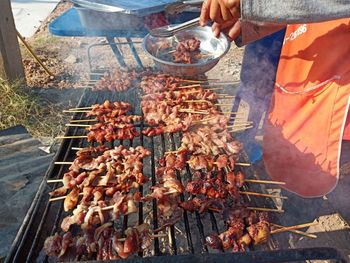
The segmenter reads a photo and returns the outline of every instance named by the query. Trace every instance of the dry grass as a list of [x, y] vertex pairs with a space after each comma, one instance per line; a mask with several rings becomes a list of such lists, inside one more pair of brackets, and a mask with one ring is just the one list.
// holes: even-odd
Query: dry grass
[[43, 100], [32, 92], [19, 82], [11, 83], [1, 78], [0, 79], [0, 106], [1, 104], [0, 113], [0, 130], [8, 128], [20, 124], [26, 127], [33, 136], [40, 137], [42, 136], [53, 137], [63, 132], [63, 116], [60, 110], [56, 108], [51, 104]]

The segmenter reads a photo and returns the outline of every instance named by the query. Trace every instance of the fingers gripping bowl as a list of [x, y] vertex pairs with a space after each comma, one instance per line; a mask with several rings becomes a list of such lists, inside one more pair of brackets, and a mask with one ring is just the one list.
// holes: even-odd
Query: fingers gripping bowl
[[[149, 34], [143, 39], [143, 48], [148, 56], [153, 59], [154, 62], [159, 69], [167, 73], [185, 76], [193, 76], [203, 74], [213, 68], [218, 62], [228, 51], [230, 47], [230, 43], [224, 34], [220, 34], [219, 39], [213, 36], [211, 28], [207, 26], [208, 27], [196, 27], [178, 33], [171, 37], [163, 38], [154, 37]], [[171, 50], [175, 50], [179, 42], [189, 39], [193, 39], [194, 38], [200, 40], [200, 54], [203, 54], [193, 64], [174, 63], [170, 58]]]

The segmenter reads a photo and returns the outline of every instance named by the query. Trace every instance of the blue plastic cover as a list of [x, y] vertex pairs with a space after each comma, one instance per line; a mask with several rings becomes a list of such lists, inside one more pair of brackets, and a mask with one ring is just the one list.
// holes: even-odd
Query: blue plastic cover
[[[101, 4], [102, 9], [105, 5], [107, 13], [108, 6], [120, 8], [120, 12], [138, 15], [142, 16], [163, 11], [166, 6], [172, 3], [178, 2], [175, 0], [136, 0], [132, 1], [128, 0], [70, 0], [74, 3], [86, 8], [89, 8], [95, 10], [97, 5]], [[100, 7], [98, 11], [102, 11]]]

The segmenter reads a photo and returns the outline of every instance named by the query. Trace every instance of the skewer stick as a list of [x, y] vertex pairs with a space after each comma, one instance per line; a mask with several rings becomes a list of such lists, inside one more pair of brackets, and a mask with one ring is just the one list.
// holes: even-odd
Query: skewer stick
[[55, 138], [58, 139], [72, 139], [83, 138], [87, 138], [87, 136], [85, 135], [77, 135], [75, 136], [59, 136]]
[[70, 120], [71, 123], [75, 123], [86, 122], [95, 122], [98, 120], [96, 119], [83, 119], [79, 120]]
[[52, 183], [63, 182], [63, 179], [50, 179], [52, 180], [47, 180], [47, 183]]
[[213, 91], [214, 90], [224, 90], [224, 88], [223, 87], [219, 87], [211, 88], [207, 87], [209, 88], [205, 88], [205, 90]]
[[239, 190], [239, 194], [251, 196], [265, 197], [277, 199], [288, 199], [288, 197], [280, 196], [279, 196], [268, 194], [254, 192], [240, 191]]
[[287, 231], [299, 229], [311, 226], [317, 225], [319, 223], [317, 222], [310, 222], [312, 223], [307, 223], [303, 224], [295, 225], [287, 227], [285, 227], [285, 226], [278, 229], [273, 230], [269, 233], [274, 234], [285, 232]]
[[[50, 198], [49, 201], [50, 202], [62, 200], [63, 200], [68, 196], [59, 196], [61, 197]], [[83, 194], [84, 193], [79, 193], [79, 196], [82, 196]]]
[[[311, 238], [315, 239], [316, 237], [317, 239], [317, 235], [313, 234], [312, 234], [298, 230], [289, 230], [289, 232], [295, 233], [301, 235]], [[271, 224], [271, 225], [279, 228], [283, 228], [284, 226], [272, 223]]]
[[[209, 104], [213, 102], [206, 100], [199, 99], [197, 100], [184, 100], [185, 103], [209, 103]], [[216, 103], [213, 105], [220, 106], [232, 106], [232, 104]]]
[[245, 128], [244, 127], [252, 126], [252, 123], [247, 123], [243, 122], [241, 123], [236, 123], [232, 125], [228, 125], [227, 128], [233, 128], [231, 129], [238, 128], [243, 128], [241, 127]]
[[67, 123], [69, 124], [65, 124], [65, 126], [70, 127], [90, 127], [93, 125], [83, 124], [76, 124], [72, 123], [74, 124]]
[[211, 113], [207, 112], [200, 111], [196, 111], [189, 109], [180, 109], [179, 112], [190, 113], [197, 114], [201, 114], [208, 115]]
[[218, 93], [216, 94], [218, 98], [223, 99], [231, 99], [237, 97], [235, 96], [230, 95], [228, 94], [222, 93]]
[[253, 128], [253, 126], [248, 126], [248, 127], [238, 129], [234, 129], [228, 131], [230, 132], [235, 132], [242, 131]]
[[211, 101], [200, 99], [196, 100], [184, 100], [184, 102], [189, 103], [213, 103]]
[[76, 151], [82, 150], [85, 148], [74, 147], [70, 148], [73, 150], [78, 150]]
[[219, 79], [215, 79], [199, 80], [194, 80], [186, 79], [182, 79], [180, 80], [184, 82], [195, 83], [208, 83], [210, 81], [216, 81]]
[[246, 182], [252, 183], [267, 184], [272, 184], [283, 185], [287, 184], [285, 182], [273, 181], [264, 180], [248, 179], [243, 180]]
[[202, 92], [201, 90], [192, 90], [194, 91], [189, 91], [182, 93], [185, 94], [190, 94]]
[[[246, 207], [247, 209], [257, 211], [264, 211], [271, 212], [284, 213], [284, 210], [280, 209], [272, 209], [268, 208], [252, 207]], [[207, 208], [212, 211], [220, 213], [221, 212], [223, 211], [220, 209], [219, 209], [212, 207]]]
[[249, 163], [235, 163], [235, 165], [240, 166], [244, 166], [247, 167], [252, 165]]
[[[192, 122], [195, 123], [203, 123], [203, 122], [205, 123], [216, 118], [217, 117], [206, 117], [208, 118], [204, 118], [200, 120], [194, 121]], [[227, 120], [243, 120], [243, 118], [241, 117], [233, 117], [229, 116], [231, 117], [227, 117]]]
[[245, 207], [250, 210], [261, 211], [271, 212], [284, 213], [284, 210], [280, 209], [263, 208], [258, 207]]
[[[251, 164], [249, 163], [235, 163], [235, 165], [240, 166], [251, 166]], [[213, 164], [218, 164], [218, 162], [213, 162]]]
[[90, 109], [94, 108], [91, 106], [87, 106], [89, 107], [82, 107], [72, 108], [68, 109], [69, 111], [76, 110], [83, 110]]
[[241, 82], [239, 81], [229, 81], [227, 82], [216, 82], [208, 84], [208, 85], [213, 86], [226, 86], [238, 84]]
[[51, 198], [50, 197], [49, 202], [60, 201], [58, 200], [63, 200], [67, 197], [65, 196], [61, 196], [59, 197]]
[[176, 88], [178, 89], [186, 89], [190, 88], [201, 87], [201, 85], [199, 84], [192, 84], [194, 85], [190, 85], [180, 86]]
[[70, 165], [74, 163], [72, 162], [56, 162], [53, 164], [62, 165]]
[[85, 110], [63, 110], [63, 113], [88, 113], [91, 111]]
[[[247, 124], [251, 124], [254, 122], [245, 120], [244, 121], [242, 120], [236, 120], [238, 121], [234, 121], [234, 123], [241, 124], [242, 123]], [[230, 127], [230, 125], [226, 126], [229, 127]], [[235, 124], [231, 125], [231, 126], [235, 126], [233, 125]]]

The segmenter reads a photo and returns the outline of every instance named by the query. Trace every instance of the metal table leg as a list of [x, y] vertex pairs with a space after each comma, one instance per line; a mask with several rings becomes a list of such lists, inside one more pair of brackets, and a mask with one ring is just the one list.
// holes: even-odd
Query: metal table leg
[[131, 39], [132, 38], [127, 37], [126, 39], [129, 44], [129, 46], [137, 63], [139, 67], [143, 68], [143, 65], [141, 60], [139, 56]]
[[107, 36], [106, 38], [108, 43], [110, 46], [117, 59], [119, 63], [122, 67], [126, 67], [126, 64], [122, 55], [119, 49], [114, 40], [114, 37]]

